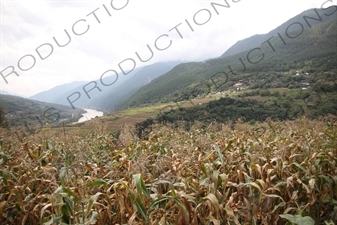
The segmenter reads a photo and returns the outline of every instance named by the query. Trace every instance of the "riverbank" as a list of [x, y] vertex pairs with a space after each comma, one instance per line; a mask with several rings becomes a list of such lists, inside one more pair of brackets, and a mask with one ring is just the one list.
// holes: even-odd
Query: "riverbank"
[[96, 117], [100, 117], [103, 116], [103, 112], [91, 109], [83, 109], [87, 112], [83, 114], [82, 115], [82, 116], [77, 123], [84, 122], [92, 119]]

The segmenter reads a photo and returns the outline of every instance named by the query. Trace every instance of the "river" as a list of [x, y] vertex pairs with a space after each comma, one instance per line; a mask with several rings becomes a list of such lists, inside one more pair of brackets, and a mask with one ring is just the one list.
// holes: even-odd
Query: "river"
[[81, 117], [77, 123], [84, 122], [96, 117], [97, 115], [98, 117], [103, 116], [103, 112], [97, 111], [98, 110], [88, 109], [83, 109], [87, 112], [81, 115], [84, 117]]

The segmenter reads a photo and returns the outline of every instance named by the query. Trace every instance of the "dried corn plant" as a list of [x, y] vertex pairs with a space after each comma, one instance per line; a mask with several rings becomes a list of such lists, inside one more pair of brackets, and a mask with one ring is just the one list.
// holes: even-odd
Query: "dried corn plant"
[[3, 138], [0, 142], [0, 224], [163, 224], [212, 224], [216, 225], [225, 224], [335, 224], [337, 220], [337, 126], [336, 117], [332, 116], [314, 120], [303, 118], [292, 121], [274, 121], [270, 120], [252, 125], [242, 122], [235, 124], [189, 124], [191, 130], [187, 132], [183, 123], [178, 127], [159, 125], [153, 126], [148, 140], [141, 140], [133, 136], [130, 126], [123, 128], [117, 143], [108, 128], [96, 123], [92, 125], [93, 129], [87, 132], [56, 130], [46, 130], [20, 141], [13, 136]]

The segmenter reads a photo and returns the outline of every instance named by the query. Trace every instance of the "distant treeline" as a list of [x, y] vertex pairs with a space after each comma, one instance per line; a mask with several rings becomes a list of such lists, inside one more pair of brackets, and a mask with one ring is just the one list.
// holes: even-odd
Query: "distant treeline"
[[[235, 98], [225, 97], [210, 102], [206, 104], [185, 108], [181, 108], [172, 110], [166, 109], [167, 112], [163, 112], [157, 115], [156, 119], [148, 119], [140, 123], [136, 123], [136, 132], [138, 137], [143, 138], [151, 131], [150, 126], [156, 123], [167, 124], [165, 123], [178, 124], [180, 121], [189, 122], [185, 124], [192, 124], [197, 121], [205, 124], [213, 122], [225, 123], [230, 121], [234, 123], [239, 120], [246, 121], [253, 124], [257, 121], [263, 121], [268, 118], [280, 120], [292, 120], [302, 116], [312, 119], [331, 114], [337, 115], [337, 85], [325, 85], [323, 86], [316, 85], [314, 89], [308, 90], [302, 90], [290, 91], [286, 94], [281, 94], [277, 92], [272, 92], [268, 90], [257, 90], [249, 92], [243, 96], [263, 96], [262, 100], [257, 100], [247, 97]], [[187, 125], [186, 129], [190, 129]]]

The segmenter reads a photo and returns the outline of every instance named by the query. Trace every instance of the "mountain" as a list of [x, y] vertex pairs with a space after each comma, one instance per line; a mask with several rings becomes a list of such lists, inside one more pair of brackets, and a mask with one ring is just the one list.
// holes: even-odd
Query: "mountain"
[[113, 88], [109, 91], [103, 94], [97, 99], [93, 99], [88, 103], [91, 106], [102, 109], [108, 111], [113, 111], [119, 109], [122, 104], [127, 101], [132, 94], [133, 94], [143, 86], [149, 83], [154, 79], [168, 72], [174, 67], [180, 63], [180, 61], [173, 61], [169, 62], [160, 62], [147, 66], [145, 66], [138, 71], [133, 77], [119, 86], [115, 88]]
[[267, 36], [266, 34], [262, 35], [257, 35], [259, 34], [255, 35], [246, 39], [242, 40], [239, 41], [232, 46], [222, 55], [220, 56], [223, 58], [225, 57], [234, 55], [251, 49], [252, 46], [258, 46], [262, 44], [265, 40], [267, 40], [266, 36]]
[[307, 29], [321, 23], [330, 21], [336, 18], [336, 15], [332, 16], [326, 16], [326, 14], [329, 15], [331, 10], [315, 9], [312, 9], [305, 11], [298, 15], [292, 18], [275, 29], [266, 34], [255, 35], [251, 37], [239, 41], [228, 49], [225, 53], [220, 56], [225, 57], [230, 56], [252, 49], [252, 46], [260, 46], [263, 42], [267, 41], [271, 37], [278, 36], [278, 33], [283, 33], [290, 26], [302, 24], [306, 30]]
[[[60, 104], [70, 106], [69, 102], [66, 98], [75, 92], [81, 93], [81, 98], [76, 102], [79, 107], [88, 107], [88, 98], [85, 98], [85, 94], [82, 87], [89, 83], [89, 81], [74, 81], [74, 82], [57, 86], [53, 88], [36, 94], [30, 97], [30, 99], [46, 102]], [[140, 70], [136, 68], [127, 75], [129, 76], [119, 76], [117, 81], [113, 85], [118, 86], [129, 79]], [[100, 86], [100, 80], [94, 80], [103, 91], [109, 87]], [[90, 92], [91, 97], [99, 96], [101, 92]], [[109, 78], [115, 79], [115, 76], [108, 76], [104, 79], [111, 79]]]
[[60, 94], [61, 93], [68, 92], [68, 91], [76, 88], [87, 83], [86, 81], [77, 81], [70, 83], [57, 86], [49, 90], [41, 92], [30, 97], [29, 98], [29, 99], [41, 101], [43, 102], [58, 103], [57, 98]]
[[[94, 107], [92, 103], [94, 103], [104, 96], [113, 86], [114, 88], [118, 87], [128, 80], [132, 78], [133, 76], [137, 74], [137, 72], [141, 70], [141, 68], [135, 68], [133, 71], [129, 72], [126, 76], [122, 75], [119, 75], [117, 81], [111, 86], [106, 86], [102, 85], [100, 80], [99, 79], [94, 81], [88, 82], [84, 82], [83, 84], [79, 85], [76, 87], [62, 92], [55, 98], [53, 102], [65, 105], [70, 106], [70, 104], [68, 100], [68, 97], [73, 101], [75, 102], [73, 103], [75, 107], [86, 108], [92, 108]], [[70, 96], [77, 92], [81, 94], [79, 99], [75, 101]], [[109, 82], [111, 79], [113, 81], [117, 78], [113, 75], [114, 76], [108, 76], [104, 78], [105, 82]], [[89, 88], [87, 88], [90, 99], [87, 97], [83, 89], [87, 84]], [[96, 85], [102, 90], [100, 91], [96, 89], [89, 91], [94, 85], [94, 83], [98, 84]], [[74, 95], [74, 99], [78, 95]]]
[[10, 93], [3, 90], [0, 90], [0, 95], [12, 95]]
[[0, 90], [0, 95], [9, 95], [23, 97], [25, 96], [21, 96], [17, 94], [10, 92], [2, 90]]
[[[204, 62], [193, 62], [181, 64], [177, 66], [167, 73], [154, 80], [137, 91], [130, 98], [123, 106], [130, 107], [164, 102], [188, 100], [206, 92], [216, 92], [228, 90], [239, 81], [244, 81], [246, 85], [254, 88], [265, 87], [288, 87], [300, 85], [300, 77], [296, 78], [292, 77], [300, 70], [313, 74], [323, 73], [337, 68], [337, 13], [333, 14], [330, 18], [324, 18], [324, 14], [329, 12], [317, 9], [313, 9], [304, 12], [288, 21], [264, 36], [256, 35], [245, 41], [239, 42], [243, 49], [247, 48], [251, 44], [249, 50], [236, 54], [209, 60]], [[317, 14], [322, 17], [322, 22], [307, 18], [317, 18]], [[233, 48], [232, 54], [240, 50]], [[306, 80], [315, 79], [310, 77], [302, 79]], [[306, 20], [310, 24], [311, 28], [305, 22]], [[261, 45], [261, 37], [264, 38]], [[303, 24], [303, 31], [300, 25]], [[259, 44], [254, 45], [258, 40]]]
[[42, 102], [21, 97], [9, 95], [0, 95], [0, 106], [2, 106], [6, 116], [6, 118], [9, 122], [9, 126], [24, 126], [25, 123], [30, 124], [40, 124], [40, 122], [44, 124], [49, 123], [47, 124], [57, 125], [63, 122], [65, 123], [69, 123], [77, 121], [85, 111], [81, 109], [72, 109], [71, 107], [57, 104], [49, 103]]
[[[111, 86], [102, 86], [100, 80], [96, 80], [94, 81], [101, 90], [93, 90], [89, 92], [90, 100], [83, 91], [83, 87], [90, 83], [85, 81], [78, 81], [68, 84], [60, 85], [49, 90], [42, 92], [30, 97], [30, 99], [59, 104], [70, 106], [70, 104], [67, 99], [68, 97], [77, 92], [81, 94], [80, 98], [73, 103], [75, 107], [88, 108], [95, 108], [107, 111], [112, 111], [125, 101], [138, 89], [152, 80], [167, 72], [181, 61], [174, 61], [170, 62], [160, 62], [147, 66], [136, 68], [125, 76], [119, 76], [117, 81]], [[112, 76], [104, 78], [107, 80], [116, 78], [115, 77]], [[91, 90], [88, 85], [88, 90]]]

